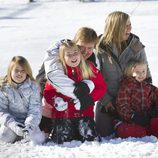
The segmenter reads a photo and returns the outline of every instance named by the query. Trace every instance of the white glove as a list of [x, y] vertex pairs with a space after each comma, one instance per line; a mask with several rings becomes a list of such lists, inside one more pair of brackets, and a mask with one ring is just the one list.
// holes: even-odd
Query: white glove
[[94, 90], [95, 86], [93, 82], [94, 81], [88, 80], [82, 80], [82, 82], [86, 83], [88, 86], [90, 90], [90, 93]]
[[30, 134], [31, 136], [34, 131], [34, 129], [31, 125], [27, 124], [29, 125], [26, 125], [24, 129], [23, 128], [24, 137], [26, 140], [30, 140]]
[[79, 99], [75, 99], [74, 101], [75, 105], [74, 106], [76, 110], [80, 110], [81, 105]]
[[54, 97], [54, 106], [57, 111], [65, 111], [68, 107], [68, 103], [63, 100], [63, 98], [59, 97]]
[[24, 132], [23, 134], [24, 125], [21, 123], [17, 122], [13, 119], [10, 119], [7, 123], [7, 127], [8, 127], [19, 136], [23, 136]]

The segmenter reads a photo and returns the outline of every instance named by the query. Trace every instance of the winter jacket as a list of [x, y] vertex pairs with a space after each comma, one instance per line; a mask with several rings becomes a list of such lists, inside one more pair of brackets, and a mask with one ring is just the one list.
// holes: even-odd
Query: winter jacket
[[[115, 102], [116, 97], [119, 85], [120, 80], [122, 79], [123, 73], [124, 70], [127, 65], [128, 61], [133, 58], [135, 59], [139, 59], [145, 61], [147, 64], [147, 60], [146, 55], [144, 49], [144, 45], [142, 44], [137, 36], [133, 34], [130, 34], [130, 38], [129, 36], [130, 41], [128, 41], [127, 45], [124, 50], [120, 53], [118, 51], [115, 47], [107, 44], [101, 43], [99, 46], [98, 58], [100, 62], [100, 68], [101, 72], [103, 75], [104, 79], [107, 84], [107, 94], [106, 92], [104, 96], [100, 101], [101, 105], [105, 105], [109, 102]], [[149, 69], [148, 70], [148, 77], [151, 77]]]
[[[90, 117], [94, 117], [94, 113], [93, 111], [94, 105], [91, 105], [82, 111], [78, 110], [75, 109], [74, 105], [75, 105], [72, 98], [68, 97], [68, 95], [64, 95], [58, 92], [58, 89], [57, 89], [47, 82], [47, 83], [43, 92], [43, 94], [46, 100], [46, 102], [52, 106], [52, 114], [51, 118], [71, 118], [88, 116]], [[103, 96], [106, 91], [106, 85], [100, 72], [92, 63], [91, 65], [90, 65], [94, 73], [95, 77], [93, 77], [92, 76], [91, 81], [93, 81], [95, 87], [93, 91], [90, 94], [94, 102], [98, 100]], [[75, 68], [67, 67], [67, 76], [73, 80], [75, 82], [81, 81], [82, 79], [80, 72], [78, 68]], [[65, 103], [63, 104], [68, 104], [68, 108], [64, 111], [61, 112], [56, 110], [57, 109], [53, 106], [57, 106], [55, 100], [58, 96], [59, 97], [63, 99]], [[47, 108], [47, 106], [44, 106], [44, 108]]]
[[14, 84], [14, 86], [12, 86], [6, 83], [4, 85], [4, 83], [0, 85], [0, 124], [5, 126], [10, 119], [14, 119], [16, 121], [24, 124], [25, 125], [31, 125], [32, 127], [36, 127], [39, 125], [41, 118], [41, 104], [40, 91], [38, 85], [33, 81], [29, 79], [27, 79], [24, 83], [20, 84]]
[[116, 107], [119, 114], [124, 121], [128, 122], [132, 121], [131, 120], [132, 115], [136, 112], [140, 114], [145, 116], [145, 115], [149, 114], [150, 111], [152, 106], [155, 106], [156, 97], [158, 90], [158, 88], [157, 88], [151, 84], [148, 83], [144, 81], [143, 82], [139, 82], [133, 77], [130, 77], [123, 79], [120, 84], [120, 89], [119, 87], [118, 95], [116, 101]]
[[[59, 59], [59, 49], [60, 45], [66, 40], [62, 40], [58, 42], [49, 49], [48, 50], [45, 56], [44, 61], [44, 66], [46, 74], [46, 77], [51, 84], [56, 88], [58, 89], [58, 91], [65, 95], [67, 95], [72, 98], [75, 99], [76, 99], [76, 97], [73, 92], [75, 87], [74, 86], [74, 81], [66, 76], [64, 72], [63, 67]], [[99, 63], [95, 55], [96, 54], [92, 54], [92, 56], [88, 59], [87, 60], [94, 62], [95, 65]], [[40, 70], [39, 73], [44, 74], [44, 72]], [[38, 78], [41, 76], [39, 75], [36, 77]]]

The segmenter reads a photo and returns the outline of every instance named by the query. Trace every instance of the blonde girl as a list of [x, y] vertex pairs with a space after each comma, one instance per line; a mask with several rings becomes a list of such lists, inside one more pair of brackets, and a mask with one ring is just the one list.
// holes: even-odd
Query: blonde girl
[[64, 141], [79, 140], [83, 141], [85, 140], [92, 141], [98, 137], [97, 132], [95, 128], [94, 115], [94, 102], [98, 100], [98, 99], [102, 97], [106, 90], [106, 86], [104, 82], [103, 78], [99, 70], [97, 70], [95, 66], [91, 63], [87, 61], [85, 61], [80, 51], [80, 50], [76, 44], [69, 40], [65, 40], [62, 44], [59, 49], [59, 59], [63, 66], [65, 74], [74, 81], [74, 87], [75, 85], [74, 93], [76, 100], [71, 98], [58, 92], [58, 88], [55, 89], [51, 84], [47, 83], [43, 92], [46, 102], [50, 105], [52, 105], [52, 114], [50, 118], [52, 118], [52, 124], [51, 131], [49, 139], [57, 143], [63, 143]]
[[19, 140], [25, 137], [26, 138], [27, 136], [27, 140], [31, 140], [35, 143], [41, 143], [44, 141], [44, 137], [40, 130], [38, 126], [40, 122], [41, 118], [41, 103], [40, 92], [39, 88], [34, 79], [32, 75], [32, 71], [30, 66], [28, 62], [24, 57], [20, 56], [14, 56], [11, 61], [8, 67], [7, 75], [1, 80], [0, 85], [0, 125], [1, 123], [0, 132], [0, 140], [7, 142], [13, 143], [17, 140]]

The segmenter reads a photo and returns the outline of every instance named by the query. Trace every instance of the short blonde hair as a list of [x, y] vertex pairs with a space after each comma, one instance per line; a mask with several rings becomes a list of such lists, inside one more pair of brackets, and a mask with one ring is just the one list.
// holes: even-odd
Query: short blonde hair
[[132, 77], [133, 75], [133, 69], [138, 65], [147, 65], [143, 60], [135, 59], [131, 59], [130, 61], [129, 59], [127, 66], [124, 71], [124, 76], [128, 77]]
[[76, 43], [79, 41], [86, 43], [94, 43], [96, 46], [96, 44], [98, 41], [98, 37], [96, 31], [91, 28], [87, 27], [81, 27], [77, 32], [74, 37], [73, 41]]
[[90, 67], [88, 62], [86, 61], [85, 60], [82, 55], [79, 48], [78, 47], [75, 43], [70, 40], [67, 40], [63, 42], [59, 49], [59, 58], [64, 68], [66, 73], [67, 73], [65, 58], [64, 59], [66, 49], [70, 49], [73, 48], [77, 49], [77, 50], [80, 54], [80, 58], [81, 60], [79, 65], [81, 72], [82, 78], [85, 79], [90, 79], [90, 77], [94, 76], [94, 75]]
[[24, 70], [27, 75], [27, 77], [31, 79], [32, 80], [34, 80], [32, 73], [32, 70], [30, 65], [26, 59], [24, 57], [20, 56], [14, 56], [11, 61], [8, 67], [6, 79], [7, 83], [11, 84], [12, 86], [13, 82], [12, 77], [11, 78], [11, 73], [13, 69], [17, 64], [21, 66]]

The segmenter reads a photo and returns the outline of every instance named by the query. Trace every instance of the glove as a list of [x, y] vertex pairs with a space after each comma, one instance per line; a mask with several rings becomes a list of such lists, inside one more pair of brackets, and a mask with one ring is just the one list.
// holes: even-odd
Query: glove
[[131, 120], [138, 124], [144, 126], [148, 126], [150, 123], [150, 118], [146, 116], [143, 116], [137, 113], [134, 113], [131, 119], [133, 119]]
[[82, 80], [82, 82], [86, 83], [88, 86], [90, 90], [90, 94], [92, 92], [95, 87], [94, 83], [92, 82], [94, 81], [88, 80]]
[[57, 111], [65, 111], [68, 107], [68, 103], [63, 100], [63, 98], [59, 97], [55, 97], [54, 102], [54, 106]]
[[30, 125], [26, 125], [24, 129], [23, 127], [24, 138], [27, 140], [29, 140], [31, 135], [32, 135], [32, 134], [34, 130], [34, 128]]
[[154, 108], [153, 106], [150, 112], [150, 114], [151, 118], [155, 118], [158, 117], [158, 107], [154, 106]]
[[74, 84], [75, 86], [74, 93], [77, 97], [85, 94], [89, 94], [90, 92], [90, 90], [87, 84], [81, 81], [82, 82], [78, 82]]
[[88, 106], [93, 105], [94, 105], [94, 102], [90, 95], [83, 95], [82, 97], [78, 97], [79, 100], [81, 105], [80, 109], [81, 111], [88, 107]]
[[7, 127], [8, 127], [19, 136], [23, 136], [24, 132], [23, 134], [24, 125], [21, 123], [17, 122], [13, 119], [10, 119], [7, 123]]
[[94, 105], [94, 102], [90, 95], [89, 96], [90, 90], [87, 84], [81, 81], [82, 82], [75, 83], [75, 86], [74, 93], [79, 100], [81, 105], [80, 110], [84, 110], [86, 108], [90, 105]]

